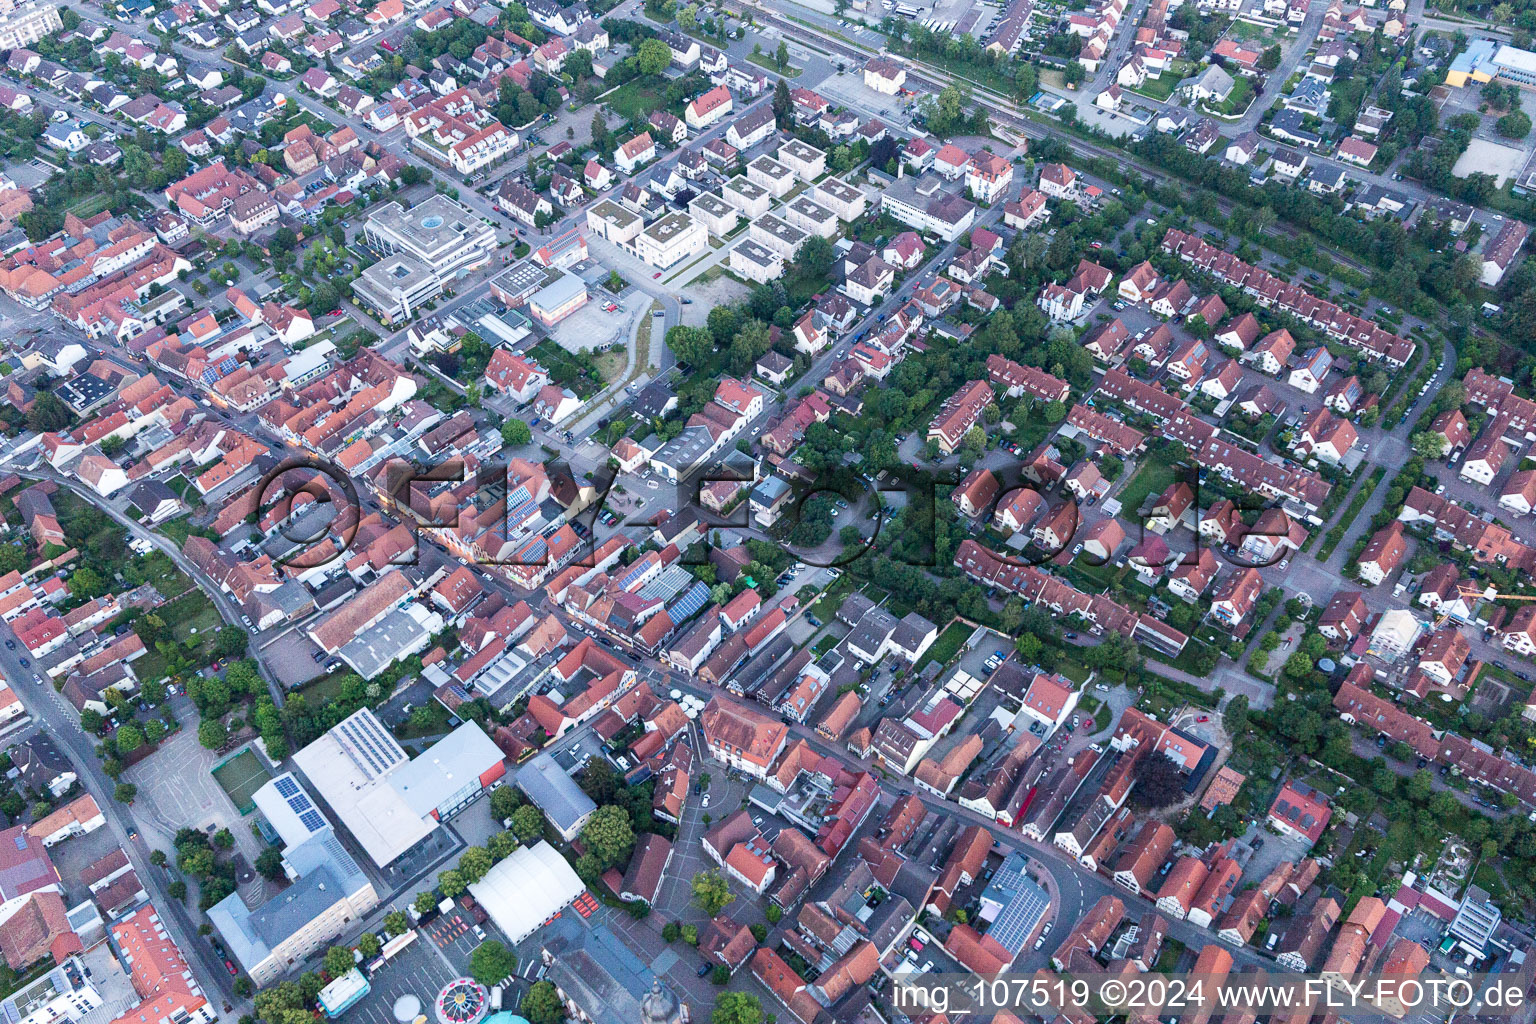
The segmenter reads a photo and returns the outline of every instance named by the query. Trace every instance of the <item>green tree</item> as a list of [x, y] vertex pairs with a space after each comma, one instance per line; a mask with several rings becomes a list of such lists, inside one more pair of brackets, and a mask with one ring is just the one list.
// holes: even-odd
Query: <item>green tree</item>
[[634, 835], [629, 811], [620, 805], [607, 805], [597, 809], [583, 828], [581, 834], [583, 845], [597, 857], [605, 869], [623, 862], [628, 856], [634, 845]]
[[1130, 798], [1141, 808], [1155, 808], [1166, 807], [1181, 798], [1183, 792], [1184, 778], [1176, 763], [1168, 758], [1153, 757], [1140, 759], [1135, 772], [1135, 784]]
[[711, 1015], [711, 1024], [763, 1024], [764, 1017], [760, 1002], [755, 995], [744, 992], [723, 992], [717, 999]]
[[781, 128], [785, 126], [791, 113], [793, 104], [790, 88], [786, 79], [781, 78], [776, 82], [772, 105], [772, 109]]
[[526, 843], [532, 843], [544, 834], [545, 824], [544, 816], [538, 807], [532, 804], [526, 804], [517, 809], [511, 816], [511, 829], [518, 839]]
[[493, 818], [499, 821], [504, 821], [513, 816], [514, 812], [519, 809], [520, 801], [516, 790], [509, 786], [500, 786], [492, 791], [490, 799], [490, 808]]
[[409, 917], [403, 911], [390, 911], [384, 918], [383, 925], [386, 933], [392, 937], [403, 934], [410, 929]]
[[328, 949], [323, 958], [323, 966], [326, 973], [333, 979], [338, 978], [352, 970], [355, 964], [353, 953], [351, 949], [343, 945], [334, 945]]
[[418, 915], [424, 915], [432, 910], [438, 905], [439, 899], [432, 891], [424, 891], [416, 897], [413, 903], [413, 907]]
[[255, 863], [256, 870], [264, 877], [275, 881], [285, 877], [282, 853], [275, 847], [266, 847], [258, 857]]
[[962, 439], [961, 446], [968, 455], [973, 458], [978, 457], [986, 448], [986, 432], [979, 426], [972, 426], [965, 434]]
[[717, 869], [708, 869], [695, 874], [691, 881], [692, 900], [706, 915], [712, 918], [716, 916], [736, 898], [722, 874]]
[[636, 68], [642, 75], [658, 76], [664, 73], [671, 63], [671, 52], [667, 44], [659, 39], [651, 38], [641, 42], [635, 53]]
[[445, 897], [455, 898], [463, 894], [468, 887], [463, 875], [458, 870], [449, 869], [440, 873], [438, 877], [438, 887]]
[[717, 963], [712, 969], [711, 974], [711, 980], [712, 984], [722, 987], [728, 983], [731, 977], [731, 971], [726, 965]]
[[1529, 115], [1520, 110], [1515, 110], [1499, 118], [1495, 124], [1495, 128], [1498, 134], [1504, 137], [1514, 139], [1523, 139], [1530, 133], [1532, 126], [1532, 121]]
[[115, 745], [118, 753], [123, 756], [127, 756], [144, 745], [145, 737], [142, 729], [136, 722], [128, 721], [120, 726], [115, 737]]
[[221, 748], [227, 739], [227, 730], [222, 720], [215, 718], [204, 718], [199, 725], [197, 734], [201, 745], [210, 750], [217, 750]]
[[564, 1005], [553, 983], [546, 981], [540, 981], [533, 984], [524, 998], [520, 1008], [524, 1016], [533, 1024], [559, 1024], [566, 1017]]
[[[244, 656], [248, 648], [249, 636], [245, 631], [233, 626], [225, 625], [219, 631], [214, 644], [214, 656], [219, 659]], [[254, 671], [255, 667], [251, 664], [250, 668]]]
[[663, 927], [662, 932], [662, 936], [665, 941], [669, 943], [677, 941], [681, 934], [681, 927], [678, 922], [674, 920], [666, 923]]
[[373, 932], [365, 932], [358, 940], [358, 950], [363, 956], [366, 962], [378, 956], [382, 948], [382, 943], [378, 935]]
[[500, 942], [493, 940], [481, 943], [471, 954], [469, 965], [470, 975], [478, 982], [488, 987], [498, 983], [512, 974], [518, 966], [518, 960], [515, 954]]
[[707, 319], [708, 330], [717, 344], [726, 344], [734, 337], [740, 326], [740, 318], [736, 310], [730, 306], [722, 305], [714, 307], [709, 313]]
[[782, 918], [783, 911], [777, 904], [770, 904], [765, 911], [765, 917], [770, 924], [777, 924]]
[[775, 53], [775, 63], [781, 72], [785, 71], [789, 66], [789, 62], [790, 56], [786, 41], [781, 38]]
[[1446, 445], [1444, 436], [1436, 431], [1425, 430], [1414, 434], [1411, 439], [1411, 445], [1416, 454], [1425, 459], [1438, 460], [1446, 454]]
[[715, 336], [707, 329], [679, 325], [668, 329], [666, 336], [666, 344], [679, 361], [697, 368], [707, 360], [713, 351], [715, 344]]
[[1266, 48], [1261, 54], [1258, 62], [1261, 69], [1267, 71], [1272, 71], [1279, 67], [1282, 56], [1281, 47], [1277, 44]]
[[531, 429], [526, 422], [515, 418], [510, 418], [502, 424], [500, 430], [502, 439], [505, 445], [512, 447], [518, 447], [532, 443], [533, 438]]
[[489, 871], [493, 865], [494, 861], [489, 851], [482, 847], [470, 847], [463, 852], [458, 863], [458, 870], [467, 884], [474, 884], [484, 877]]

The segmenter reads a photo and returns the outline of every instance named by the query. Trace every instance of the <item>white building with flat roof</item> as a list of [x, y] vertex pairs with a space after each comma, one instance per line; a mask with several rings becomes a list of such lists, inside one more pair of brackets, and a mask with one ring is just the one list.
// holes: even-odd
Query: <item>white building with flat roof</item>
[[807, 182], [813, 181], [826, 172], [826, 153], [798, 139], [791, 139], [781, 146], [777, 154], [778, 161]]
[[747, 165], [747, 178], [766, 189], [775, 198], [782, 198], [795, 187], [797, 180], [795, 172], [785, 165], [765, 154], [757, 158]]
[[383, 252], [408, 254], [432, 269], [444, 281], [488, 261], [497, 248], [494, 229], [464, 207], [445, 196], [435, 194], [407, 211], [399, 202], [385, 204], [370, 215], [365, 225], [365, 237], [370, 245]]
[[391, 324], [411, 319], [419, 308], [442, 293], [443, 282], [433, 268], [407, 253], [395, 253], [366, 268], [352, 283], [353, 295], [370, 308], [386, 323]]
[[390, 324], [413, 317], [416, 309], [438, 296], [448, 282], [464, 272], [487, 263], [497, 247], [494, 229], [446, 196], [434, 195], [408, 211], [398, 202], [386, 204], [371, 214], [364, 228], [367, 242], [386, 257], [364, 271], [353, 284], [354, 294]]
[[49, 3], [0, 4], [0, 49], [11, 50], [28, 47], [44, 38], [62, 30], [63, 26], [61, 16], [55, 4]]
[[722, 238], [736, 228], [740, 219], [740, 214], [737, 208], [713, 193], [704, 192], [694, 198], [689, 204], [689, 213], [698, 221], [704, 224], [710, 233], [718, 238]]
[[778, 253], [749, 238], [743, 240], [730, 252], [729, 265], [731, 271], [755, 283], [764, 284], [782, 277], [783, 273], [783, 257]]
[[500, 748], [473, 722], [466, 723], [412, 760], [369, 709], [362, 708], [294, 755], [294, 761], [314, 789], [378, 867], [387, 866], [430, 834], [441, 822], [467, 804], [486, 787], [504, 776], [505, 766]]
[[722, 188], [722, 198], [742, 212], [749, 219], [768, 214], [773, 199], [767, 189], [746, 177], [737, 176], [726, 181]]
[[103, 997], [85, 975], [80, 960], [70, 956], [65, 962], [5, 998], [0, 1004], [0, 1010], [10, 1024], [57, 1024], [65, 1020], [77, 1024], [103, 1005]]
[[753, 221], [749, 229], [749, 238], [778, 253], [786, 259], [793, 259], [800, 247], [809, 236], [807, 232], [772, 214], [768, 214]]
[[809, 195], [801, 194], [785, 205], [784, 216], [788, 223], [811, 234], [830, 239], [838, 232], [838, 217], [834, 212], [815, 201]]
[[862, 217], [867, 207], [867, 197], [864, 191], [837, 178], [828, 178], [814, 185], [811, 194], [816, 202], [834, 212], [842, 221], [849, 222]]
[[631, 244], [644, 228], [644, 221], [639, 215], [610, 199], [604, 199], [587, 210], [587, 227], [595, 234], [619, 245]]
[[640, 232], [634, 243], [637, 255], [646, 263], [660, 269], [667, 269], [707, 249], [708, 245], [708, 234], [704, 225], [678, 210], [662, 217]]

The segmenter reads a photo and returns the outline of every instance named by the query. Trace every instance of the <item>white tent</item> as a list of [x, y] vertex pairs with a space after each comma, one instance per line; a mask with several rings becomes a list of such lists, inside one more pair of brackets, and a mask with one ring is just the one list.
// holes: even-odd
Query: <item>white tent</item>
[[493, 867], [482, 880], [470, 886], [469, 891], [486, 910], [500, 930], [514, 943], [522, 941], [556, 913], [573, 902], [586, 887], [564, 858], [547, 842], [541, 841], [532, 847], [521, 847]]

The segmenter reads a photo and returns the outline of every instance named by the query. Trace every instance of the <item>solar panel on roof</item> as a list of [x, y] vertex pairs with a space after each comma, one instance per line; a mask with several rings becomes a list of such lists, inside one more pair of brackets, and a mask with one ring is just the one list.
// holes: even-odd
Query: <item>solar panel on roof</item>
[[292, 777], [284, 776], [275, 780], [275, 786], [278, 793], [282, 796], [287, 797], [291, 797], [298, 793], [299, 789], [296, 782]]
[[325, 827], [325, 821], [317, 811], [310, 810], [303, 813], [298, 817], [300, 821], [309, 831], [314, 832], [321, 830]]
[[313, 808], [311, 801], [302, 793], [288, 798], [287, 802], [291, 809], [296, 813], [302, 813]]
[[709, 588], [701, 582], [696, 582], [668, 609], [668, 613], [674, 622], [681, 622], [691, 617], [702, 609], [709, 600]]

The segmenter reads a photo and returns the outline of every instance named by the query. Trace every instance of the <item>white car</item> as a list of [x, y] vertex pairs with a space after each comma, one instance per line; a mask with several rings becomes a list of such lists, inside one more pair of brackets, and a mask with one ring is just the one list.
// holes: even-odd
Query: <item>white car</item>
[[701, 807], [708, 808], [710, 804], [710, 794], [707, 793], [703, 795], [701, 803]]

